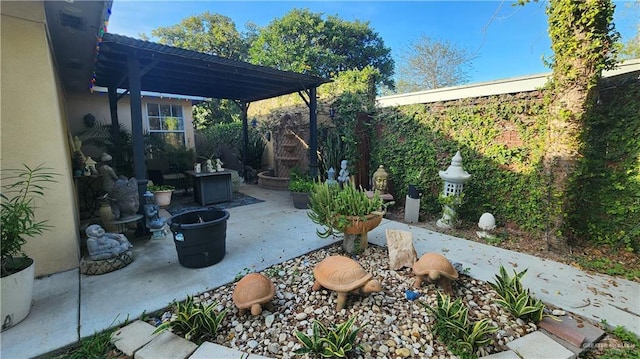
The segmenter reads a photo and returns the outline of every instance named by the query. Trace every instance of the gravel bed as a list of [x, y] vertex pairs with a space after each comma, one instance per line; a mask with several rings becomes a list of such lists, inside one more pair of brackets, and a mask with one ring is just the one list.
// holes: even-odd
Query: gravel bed
[[[363, 345], [365, 351], [356, 357], [401, 358], [444, 358], [455, 357], [441, 340], [432, 334], [431, 327], [434, 319], [422, 304], [435, 305], [438, 288], [432, 284], [425, 284], [419, 289], [412, 288], [414, 278], [411, 269], [406, 268], [396, 271], [388, 269], [388, 253], [385, 247], [370, 245], [361, 255], [354, 257], [365, 269], [381, 282], [383, 291], [366, 295], [349, 295], [346, 308], [336, 313], [336, 294], [325, 289], [312, 291], [314, 266], [329, 255], [342, 254], [341, 245], [334, 245], [282, 263], [260, 272], [274, 281], [276, 293], [269, 308], [264, 308], [262, 314], [254, 317], [248, 312], [241, 316], [231, 300], [235, 282], [198, 295], [195, 299], [206, 302], [217, 301], [220, 309], [228, 309], [223, 325], [217, 334], [216, 343], [250, 353], [276, 358], [295, 358], [293, 351], [301, 346], [294, 335], [296, 331], [310, 332], [312, 321], [318, 320], [326, 324], [341, 323], [356, 315], [355, 326], [359, 327], [366, 323], [359, 333], [359, 344]], [[486, 282], [474, 279], [461, 273], [460, 279], [452, 284], [456, 298], [461, 298], [468, 308], [470, 322], [484, 318], [490, 318], [493, 326], [498, 327], [498, 331], [492, 335], [492, 343], [479, 349], [477, 354], [481, 356], [507, 350], [505, 344], [537, 329], [535, 324], [516, 319], [493, 301], [497, 294]], [[420, 293], [418, 300], [410, 301], [404, 296], [407, 289]], [[169, 320], [173, 314], [166, 310], [162, 315], [162, 320]]]

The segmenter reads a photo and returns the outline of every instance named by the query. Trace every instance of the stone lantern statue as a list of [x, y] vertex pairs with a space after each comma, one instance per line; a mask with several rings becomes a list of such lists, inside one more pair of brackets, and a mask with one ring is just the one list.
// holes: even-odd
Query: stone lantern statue
[[465, 171], [462, 166], [462, 158], [459, 150], [452, 159], [451, 164], [445, 171], [439, 171], [439, 176], [444, 180], [444, 189], [442, 194], [442, 198], [445, 203], [443, 206], [443, 217], [436, 222], [438, 227], [447, 229], [451, 228], [454, 224], [456, 216], [456, 209], [461, 205], [463, 188], [465, 183], [470, 179], [471, 175]]
[[91, 175], [98, 175], [98, 171], [96, 167], [97, 162], [90, 157], [86, 157], [85, 164], [85, 165], [88, 169], [89, 170]]

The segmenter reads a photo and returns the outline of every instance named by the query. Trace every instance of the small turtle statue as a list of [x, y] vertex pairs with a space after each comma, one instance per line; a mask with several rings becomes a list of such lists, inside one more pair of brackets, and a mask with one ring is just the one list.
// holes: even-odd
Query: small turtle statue
[[314, 271], [315, 282], [312, 288], [315, 292], [323, 287], [333, 291], [337, 292], [337, 301], [336, 310], [339, 311], [345, 307], [348, 293], [367, 293], [378, 292], [382, 290], [380, 282], [372, 278], [372, 275], [366, 272], [356, 261], [344, 256], [335, 255], [326, 258], [315, 266]]
[[232, 295], [233, 302], [239, 310], [239, 315], [243, 315], [246, 309], [250, 309], [252, 315], [260, 315], [262, 312], [262, 305], [270, 302], [274, 296], [275, 292], [275, 287], [271, 280], [265, 276], [259, 273], [250, 273], [245, 276], [237, 283]]
[[453, 293], [451, 282], [458, 279], [458, 273], [446, 257], [436, 253], [425, 253], [418, 261], [413, 264], [413, 271], [416, 277], [414, 288], [419, 288], [424, 280], [425, 281], [438, 284], [445, 292], [451, 296]]

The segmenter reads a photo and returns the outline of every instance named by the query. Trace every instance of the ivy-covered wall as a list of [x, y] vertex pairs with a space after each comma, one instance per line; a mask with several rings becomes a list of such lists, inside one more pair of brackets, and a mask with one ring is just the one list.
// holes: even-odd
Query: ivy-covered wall
[[[397, 199], [405, 199], [409, 177], [423, 170], [418, 183], [424, 191], [421, 203], [423, 214], [438, 216], [441, 210], [438, 198], [443, 186], [437, 171], [446, 169], [456, 151], [460, 149], [465, 170], [473, 175], [465, 187], [465, 202], [459, 212], [461, 219], [475, 223], [483, 212], [493, 212], [500, 225], [514, 224], [525, 230], [540, 234], [544, 233], [546, 221], [545, 198], [549, 191], [542, 165], [547, 127], [544, 94], [540, 91], [524, 93], [379, 109], [373, 117], [371, 152], [371, 168], [384, 164], [392, 181], [393, 193]], [[640, 82], [631, 81], [606, 92], [593, 118], [589, 118], [589, 147], [581, 164], [579, 188], [573, 188], [580, 201], [579, 210], [568, 215], [573, 230], [585, 239], [601, 242], [616, 243], [626, 235], [625, 246], [636, 247], [640, 231], [638, 227], [640, 205]]]
[[602, 243], [607, 243], [619, 248], [640, 250], [640, 80], [636, 75], [621, 83], [610, 83], [601, 85], [605, 90], [600, 91], [600, 98], [591, 117], [586, 119], [585, 148], [585, 155], [578, 169], [580, 180], [573, 190], [578, 203], [576, 211], [568, 216], [572, 228], [579, 236]]

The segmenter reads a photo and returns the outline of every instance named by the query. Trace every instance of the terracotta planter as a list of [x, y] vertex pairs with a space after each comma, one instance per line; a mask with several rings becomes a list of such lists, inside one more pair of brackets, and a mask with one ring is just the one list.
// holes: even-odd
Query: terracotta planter
[[359, 234], [366, 233], [377, 227], [381, 222], [383, 216], [380, 214], [372, 214], [367, 215], [363, 218], [356, 216], [346, 217], [351, 220], [351, 224], [344, 228], [343, 233], [346, 234]]
[[165, 207], [169, 205], [171, 202], [172, 191], [170, 190], [163, 191], [165, 190], [161, 191], [155, 191], [154, 194], [155, 201], [157, 205], [161, 207]]

